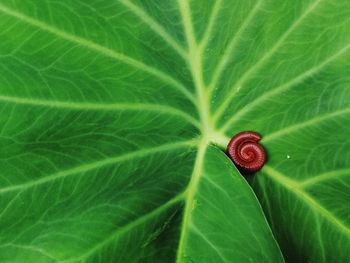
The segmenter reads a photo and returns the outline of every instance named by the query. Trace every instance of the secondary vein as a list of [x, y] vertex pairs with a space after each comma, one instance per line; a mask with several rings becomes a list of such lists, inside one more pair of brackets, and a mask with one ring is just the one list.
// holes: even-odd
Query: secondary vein
[[126, 232], [152, 219], [156, 216], [167, 210], [169, 208], [175, 205], [183, 200], [185, 194], [180, 193], [165, 203], [153, 210], [140, 217], [133, 221], [132, 221], [118, 229], [105, 239], [98, 243], [87, 251], [82, 255], [77, 258], [72, 259], [64, 261], [64, 263], [73, 262], [89, 258], [93, 254], [102, 249], [107, 245], [114, 241], [118, 240], [118, 238]]
[[350, 113], [350, 108], [345, 108], [347, 109], [343, 109], [339, 110], [315, 117], [306, 121], [289, 126], [285, 127], [282, 129], [266, 135], [263, 139], [264, 142], [267, 142], [273, 140], [282, 136], [289, 133], [297, 131], [308, 126], [310, 126], [326, 120], [332, 118]]
[[114, 157], [112, 157], [97, 161], [92, 163], [80, 165], [70, 169], [62, 171], [31, 181], [26, 182], [21, 184], [13, 185], [1, 188], [0, 189], [0, 195], [11, 192], [16, 191], [27, 189], [40, 185], [44, 184], [70, 176], [77, 174], [81, 174], [104, 167], [110, 165], [133, 159], [142, 158], [142, 157], [165, 151], [169, 151], [174, 150], [180, 148], [188, 147], [192, 147], [197, 144], [197, 140], [190, 140], [188, 141], [178, 142], [174, 143], [166, 144], [152, 148], [139, 150]]
[[243, 74], [230, 90], [230, 93], [225, 100], [219, 107], [214, 114], [214, 121], [217, 121], [221, 116], [236, 94], [236, 90], [255, 72], [273, 55], [284, 42], [287, 38], [302, 21], [319, 5], [322, 0], [315, 0], [306, 10], [299, 18], [295, 20], [293, 24], [285, 32], [272, 48], [265, 53], [259, 60], [257, 63], [256, 63]]
[[233, 51], [237, 44], [239, 39], [242, 34], [251, 23], [251, 22], [255, 16], [260, 7], [260, 6], [263, 1], [259, 0], [257, 3], [251, 10], [246, 18], [242, 23], [240, 27], [236, 33], [233, 36], [223, 53], [223, 54], [214, 70], [214, 72], [208, 88], [210, 94], [212, 95], [213, 91], [216, 86], [219, 79], [222, 74], [223, 71], [230, 60], [230, 57]]
[[188, 121], [192, 124], [199, 128], [200, 126], [199, 122], [189, 114], [185, 112], [169, 106], [159, 104], [139, 103], [100, 103], [82, 102], [84, 103], [76, 102], [68, 102], [53, 100], [34, 99], [0, 95], [0, 102], [17, 104], [20, 105], [28, 105], [62, 109], [72, 110], [95, 111], [148, 111], [158, 113], [168, 114], [178, 116]]
[[350, 44], [347, 44], [337, 52], [329, 57], [321, 63], [311, 68], [303, 73], [283, 84], [262, 94], [261, 96], [256, 98], [255, 100], [250, 103], [246, 105], [234, 114], [220, 129], [221, 132], [224, 132], [232, 126], [235, 122], [239, 120], [239, 118], [247, 113], [253, 109], [258, 105], [272, 97], [281, 93], [282, 92], [287, 90], [297, 84], [301, 82], [306, 78], [311, 76], [315, 74], [321, 70], [330, 63], [341, 56], [345, 53], [350, 50]]
[[263, 171], [272, 179], [293, 194], [307, 205], [311, 209], [312, 209], [325, 219], [336, 228], [350, 238], [350, 228], [334, 215], [320, 204], [312, 197], [308, 194], [302, 189], [300, 184], [295, 182], [286, 176], [267, 165], [264, 165]]
[[330, 180], [345, 176], [349, 176], [350, 174], [350, 168], [348, 169], [341, 169], [324, 173], [318, 175], [300, 182], [300, 186], [304, 188], [309, 187], [321, 182]]
[[187, 54], [183, 47], [180, 46], [171, 35], [168, 34], [161, 25], [160, 25], [145, 12], [139, 7], [128, 0], [121, 0], [120, 3], [121, 3], [134, 13], [134, 14], [148, 25], [150, 26], [150, 28], [160, 36], [161, 36], [163, 40], [167, 42], [181, 57], [186, 58]]
[[39, 28], [56, 36], [71, 42], [87, 48], [105, 56], [113, 58], [118, 60], [124, 63], [139, 69], [152, 75], [157, 77], [162, 80], [170, 84], [181, 92], [189, 99], [193, 102], [194, 100], [193, 94], [192, 94], [179, 82], [166, 73], [150, 66], [138, 60], [132, 58], [124, 54], [118, 52], [94, 42], [84, 38], [69, 33], [57, 28], [38, 20], [27, 16], [21, 13], [11, 9], [1, 4], [0, 5], [0, 12], [18, 19], [32, 26]]

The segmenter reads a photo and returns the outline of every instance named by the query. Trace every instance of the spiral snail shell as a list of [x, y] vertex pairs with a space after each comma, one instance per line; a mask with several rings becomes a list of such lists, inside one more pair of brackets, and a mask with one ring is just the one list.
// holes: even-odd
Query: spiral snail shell
[[266, 159], [266, 153], [263, 147], [258, 143], [261, 139], [261, 137], [258, 133], [251, 131], [245, 131], [237, 134], [232, 138], [228, 144], [227, 149], [227, 154], [236, 165], [238, 169], [244, 172], [252, 173], [257, 171], [261, 169], [265, 163]]

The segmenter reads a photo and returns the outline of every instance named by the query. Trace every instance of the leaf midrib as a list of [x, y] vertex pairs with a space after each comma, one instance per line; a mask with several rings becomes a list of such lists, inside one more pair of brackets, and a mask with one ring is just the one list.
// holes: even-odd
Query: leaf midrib
[[[180, 238], [177, 250], [176, 261], [178, 263], [182, 262], [183, 257], [186, 245], [187, 234], [191, 219], [192, 211], [197, 187], [202, 176], [203, 164], [206, 150], [214, 133], [215, 135], [214, 129], [210, 120], [210, 113], [208, 96], [204, 82], [203, 77], [202, 53], [207, 43], [205, 38], [199, 43], [197, 43], [193, 30], [192, 17], [190, 8], [188, 2], [185, 0], [178, 0], [177, 2], [179, 7], [188, 47], [188, 57], [187, 62], [189, 66], [194, 83], [197, 97], [197, 103], [198, 111], [200, 116], [202, 132], [202, 139], [198, 148], [196, 160], [188, 187], [186, 191], [185, 206], [181, 227]], [[216, 15], [215, 8], [212, 12], [207, 30], [209, 32]]]
[[191, 12], [187, 1], [182, 0], [178, 0], [178, 3], [187, 42], [188, 48], [187, 64], [189, 65], [190, 70], [195, 87], [196, 93], [197, 108], [199, 113], [202, 127], [202, 133], [204, 137], [211, 133], [212, 127], [210, 121], [209, 103], [207, 94], [206, 89], [203, 78], [202, 51], [199, 44], [197, 44], [193, 30], [193, 26], [191, 16]]

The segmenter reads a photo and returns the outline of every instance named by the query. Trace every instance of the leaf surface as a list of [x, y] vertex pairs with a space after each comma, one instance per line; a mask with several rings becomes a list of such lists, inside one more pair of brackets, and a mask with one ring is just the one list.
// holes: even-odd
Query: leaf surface
[[[4, 1], [0, 2], [0, 193], [0, 262], [284, 262], [275, 237], [287, 262], [347, 262], [347, 249], [350, 245], [349, 197], [350, 99], [349, 79], [350, 43], [350, 4], [345, 0], [270, 1], [266, 0], [245, 1], [239, 4], [228, 0], [204, 1], [199, 0], [157, 1], [126, 0], [84, 1]], [[263, 135], [262, 142], [268, 153], [268, 164], [253, 178], [252, 183], [272, 229], [272, 233], [256, 198], [249, 186], [222, 151], [231, 136], [242, 130], [254, 130]]]

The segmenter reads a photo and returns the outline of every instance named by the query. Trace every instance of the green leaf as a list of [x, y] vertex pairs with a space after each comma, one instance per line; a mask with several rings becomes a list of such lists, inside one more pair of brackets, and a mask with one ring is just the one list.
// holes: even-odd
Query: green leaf
[[[350, 37], [350, 6], [348, 0], [313, 0], [283, 1], [251, 0], [238, 3], [229, 0], [155, 1], [132, 0], [52, 1], [10, 1], [0, 0], [0, 262], [251, 262], [284, 262], [275, 237], [287, 262], [346, 262], [350, 240], [349, 202], [350, 94], [349, 81]], [[272, 228], [272, 233], [252, 190], [222, 151], [231, 136], [242, 130], [254, 130], [263, 135], [262, 142], [268, 153], [268, 162], [251, 182]]]
[[261, 209], [254, 194], [238, 171], [233, 167], [231, 162], [219, 149], [209, 146], [207, 151], [203, 145], [199, 150], [191, 182], [189, 186], [187, 200], [182, 228], [182, 233], [177, 254], [179, 262], [233, 262], [283, 262], [281, 254], [276, 251], [276, 243], [271, 239], [270, 230], [265, 227], [266, 221], [261, 215]]
[[[210, 146], [207, 131], [208, 116], [203, 119], [201, 109], [208, 109], [201, 81], [202, 69], [197, 66], [201, 57], [199, 53], [191, 54], [195, 59], [191, 65], [186, 44], [188, 40], [193, 50], [197, 48], [187, 3], [165, 2], [163, 6], [125, 1], [94, 2], [87, 4], [77, 1], [37, 3], [25, 0], [19, 4], [0, 3], [2, 25], [1, 58], [1, 158], [1, 235], [0, 262], [202, 262], [257, 261], [263, 258], [267, 261], [281, 261], [281, 254], [254, 195], [223, 152]], [[195, 94], [195, 90], [201, 91], [200, 104]], [[193, 85], [191, 74], [200, 82]]]

